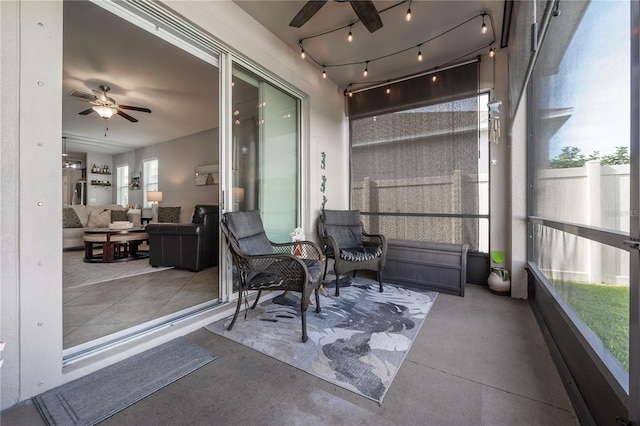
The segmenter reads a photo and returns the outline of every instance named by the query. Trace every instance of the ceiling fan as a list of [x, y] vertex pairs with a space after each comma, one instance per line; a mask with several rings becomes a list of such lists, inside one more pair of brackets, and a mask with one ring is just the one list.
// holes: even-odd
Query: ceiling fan
[[100, 91], [93, 89], [93, 95], [74, 88], [68, 95], [79, 100], [85, 101], [94, 105], [92, 107], [79, 113], [81, 115], [87, 115], [96, 112], [101, 117], [105, 119], [110, 118], [114, 113], [132, 122], [138, 122], [138, 119], [134, 118], [121, 110], [130, 110], [151, 113], [150, 109], [142, 107], [130, 106], [117, 104], [113, 98], [107, 96], [107, 94], [110, 90], [110, 87], [106, 85], [99, 85]]
[[[383, 24], [378, 12], [375, 7], [372, 1], [368, 0], [364, 1], [334, 0], [340, 2], [349, 2], [357, 16], [370, 33], [372, 33], [381, 28]], [[311, 0], [304, 5], [292, 20], [289, 25], [298, 28], [302, 26], [322, 8], [327, 1], [328, 0]]]

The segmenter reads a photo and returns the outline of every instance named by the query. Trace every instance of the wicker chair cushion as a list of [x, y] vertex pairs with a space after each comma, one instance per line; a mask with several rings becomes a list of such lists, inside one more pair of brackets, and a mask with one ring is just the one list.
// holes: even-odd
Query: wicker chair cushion
[[372, 260], [381, 256], [382, 254], [382, 248], [378, 246], [379, 247], [365, 247], [360, 250], [340, 250], [340, 258], [348, 261], [352, 261], [359, 262]]
[[248, 255], [272, 254], [273, 250], [264, 230], [261, 218], [258, 211], [248, 211], [244, 212], [234, 212], [231, 214], [225, 214], [225, 216], [229, 230], [236, 240], [242, 252]]
[[341, 249], [354, 249], [361, 250], [363, 246], [362, 239], [362, 229], [360, 219], [360, 214], [358, 210], [339, 211], [335, 210], [324, 210], [325, 232], [334, 238]]

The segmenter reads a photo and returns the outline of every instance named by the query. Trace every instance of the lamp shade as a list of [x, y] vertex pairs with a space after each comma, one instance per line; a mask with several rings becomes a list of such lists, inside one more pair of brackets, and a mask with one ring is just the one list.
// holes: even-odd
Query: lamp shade
[[244, 202], [245, 191], [244, 188], [240, 187], [233, 187], [233, 193], [232, 191], [233, 198], [233, 202], [237, 203], [241, 203]]
[[162, 201], [162, 192], [160, 191], [148, 191], [147, 194], [147, 199], [148, 201], [157, 202]]

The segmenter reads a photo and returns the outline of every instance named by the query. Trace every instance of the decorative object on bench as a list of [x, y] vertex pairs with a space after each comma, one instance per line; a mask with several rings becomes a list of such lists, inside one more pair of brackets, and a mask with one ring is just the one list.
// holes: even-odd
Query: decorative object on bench
[[[356, 210], [323, 210], [318, 222], [318, 231], [321, 244], [324, 248], [325, 257], [334, 259], [334, 268], [336, 276], [336, 288], [335, 295], [339, 297], [339, 280], [341, 275], [360, 270], [369, 270], [377, 272], [377, 276], [379, 284], [379, 291], [383, 292], [382, 272], [384, 268], [387, 248], [386, 238], [380, 234], [369, 234], [365, 231], [360, 218], [360, 212]], [[327, 272], [327, 265], [325, 264], [324, 276]]]
[[181, 269], [187, 269], [193, 271], [198, 271], [218, 264], [219, 218], [219, 210], [217, 205], [196, 205], [191, 223], [151, 223], [146, 226], [146, 231], [149, 235], [150, 254], [149, 261], [152, 266], [171, 266]]
[[[306, 325], [306, 311], [308, 307], [311, 293], [315, 291], [316, 301], [316, 313], [320, 312], [319, 288], [321, 284], [322, 268], [322, 254], [319, 247], [311, 241], [300, 241], [288, 243], [274, 243], [269, 240], [265, 233], [260, 213], [256, 210], [243, 212], [229, 212], [224, 214], [220, 225], [233, 259], [240, 283], [240, 292], [235, 313], [228, 327], [231, 331], [242, 305], [243, 293], [247, 299], [249, 290], [257, 290], [258, 294], [253, 305], [254, 310], [263, 290], [288, 290], [301, 293], [300, 309], [302, 324], [302, 342], [308, 341]], [[300, 255], [293, 255], [295, 247], [300, 247]]]
[[491, 271], [487, 281], [491, 291], [495, 294], [502, 295], [510, 295], [510, 275], [508, 270], [500, 265], [502, 265], [505, 259], [505, 255], [504, 251], [494, 250], [496, 251], [491, 251], [491, 260], [497, 265], [491, 267]]

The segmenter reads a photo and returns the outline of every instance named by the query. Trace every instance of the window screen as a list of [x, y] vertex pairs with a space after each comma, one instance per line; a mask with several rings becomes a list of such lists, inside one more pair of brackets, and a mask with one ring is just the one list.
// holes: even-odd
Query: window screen
[[392, 86], [389, 95], [384, 87], [354, 94], [349, 100], [351, 147], [351, 207], [362, 211], [367, 231], [384, 233], [387, 238], [449, 243], [467, 243], [471, 249], [479, 249], [479, 211], [478, 146], [479, 130], [477, 64], [473, 63], [438, 73], [434, 82], [431, 74]]

